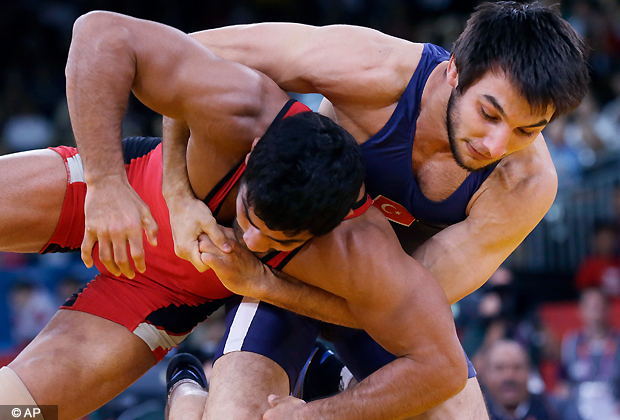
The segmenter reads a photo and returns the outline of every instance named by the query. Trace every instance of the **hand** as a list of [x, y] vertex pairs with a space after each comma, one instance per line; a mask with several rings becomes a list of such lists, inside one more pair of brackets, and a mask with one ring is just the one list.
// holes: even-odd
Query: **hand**
[[128, 244], [136, 269], [141, 273], [146, 270], [142, 234], [143, 228], [151, 245], [156, 246], [157, 240], [158, 225], [152, 216], [149, 208], [132, 188], [126, 179], [118, 181], [109, 178], [102, 182], [88, 186], [84, 207], [85, 215], [85, 233], [81, 248], [81, 256], [86, 266], [90, 268], [93, 264], [92, 253], [95, 243], [99, 242], [99, 258], [109, 272], [116, 276], [123, 274], [129, 278], [133, 278], [135, 273], [129, 261], [127, 250]]
[[168, 204], [170, 213], [170, 220], [174, 242], [176, 255], [181, 258], [190, 261], [200, 273], [210, 269], [209, 265], [204, 263], [201, 259], [199, 247], [199, 237], [203, 235], [207, 236], [211, 244], [216, 246], [218, 250], [225, 254], [231, 252], [232, 248], [226, 236], [221, 230], [207, 205], [203, 202], [193, 197], [187, 197], [181, 201]]
[[201, 254], [202, 262], [212, 268], [224, 286], [236, 294], [255, 298], [262, 299], [262, 291], [266, 289], [265, 286], [271, 272], [253, 253], [239, 245], [236, 240], [232, 229], [222, 227], [223, 232], [232, 246], [232, 252], [228, 253], [221, 252], [213, 243], [208, 235], [202, 234], [199, 238], [199, 247]]
[[291, 420], [296, 419], [295, 413], [304, 408], [306, 404], [306, 402], [300, 399], [291, 396], [281, 397], [275, 395], [271, 395], [267, 398], [272, 408], [266, 411], [263, 416], [263, 420]]

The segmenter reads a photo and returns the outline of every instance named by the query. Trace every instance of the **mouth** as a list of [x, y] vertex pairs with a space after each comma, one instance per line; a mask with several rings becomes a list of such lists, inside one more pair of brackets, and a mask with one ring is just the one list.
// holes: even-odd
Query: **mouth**
[[472, 146], [470, 142], [466, 142], [466, 146], [468, 151], [471, 156], [478, 160], [487, 161], [489, 161], [493, 159], [479, 152]]

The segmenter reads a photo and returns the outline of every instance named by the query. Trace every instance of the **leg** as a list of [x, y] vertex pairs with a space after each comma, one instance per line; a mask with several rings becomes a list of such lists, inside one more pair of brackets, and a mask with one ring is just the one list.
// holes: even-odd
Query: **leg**
[[270, 394], [285, 396], [290, 394], [290, 385], [296, 383], [298, 377], [313, 348], [318, 332], [318, 322], [253, 299], [237, 297], [227, 303], [227, 329], [223, 340], [220, 345], [211, 375], [210, 393], [207, 399], [205, 420], [261, 420], [263, 415], [270, 407], [267, 399]]
[[489, 417], [484, 400], [477, 378], [474, 377], [469, 379], [465, 387], [460, 393], [436, 407], [411, 419], [417, 420], [489, 420]]
[[174, 388], [170, 394], [166, 408], [166, 414], [165, 418], [168, 420], [201, 420], [204, 414], [205, 406], [207, 400], [208, 392], [204, 390], [201, 386], [194, 382], [189, 381], [179, 384], [179, 387]]
[[21, 252], [37, 252], [48, 242], [55, 230], [59, 220], [67, 185], [67, 172], [62, 157], [57, 153], [51, 150], [38, 150], [13, 154], [0, 157], [0, 251]]
[[241, 351], [226, 354], [216, 361], [212, 372], [210, 390], [205, 412], [204, 420], [261, 420], [263, 415], [270, 407], [267, 399], [270, 394], [289, 395], [289, 380], [285, 371], [274, 361], [264, 356], [254, 353]]
[[9, 366], [19, 377], [39, 405], [59, 405], [59, 419], [66, 420], [79, 418], [93, 411], [117, 395], [134, 382], [155, 364], [155, 358], [146, 343], [121, 325], [93, 315], [76, 311], [60, 310], [41, 333], [20, 354]]

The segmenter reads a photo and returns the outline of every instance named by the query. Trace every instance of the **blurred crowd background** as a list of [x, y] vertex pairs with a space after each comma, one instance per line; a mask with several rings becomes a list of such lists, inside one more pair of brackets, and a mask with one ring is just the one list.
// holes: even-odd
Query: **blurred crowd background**
[[[484, 287], [452, 307], [464, 347], [476, 365], [494, 419], [560, 419], [607, 420], [620, 419], [620, 331], [620, 272], [620, 2], [616, 0], [562, 0], [558, 7], [574, 28], [585, 37], [590, 48], [591, 92], [573, 114], [558, 119], [543, 131], [559, 174], [560, 187], [556, 201], [543, 221]], [[414, 42], [433, 42], [449, 50], [479, 0], [232, 0], [227, 2], [207, 0], [201, 2], [90, 0], [7, 0], [0, 2], [0, 154], [64, 144], [74, 145], [65, 96], [64, 67], [75, 18], [91, 10], [110, 10], [169, 24], [187, 32], [227, 25], [267, 21], [289, 21], [319, 25], [338, 23], [365, 25]], [[78, 254], [28, 255], [0, 253], [0, 365], [7, 362], [42, 329], [61, 303], [97, 273], [84, 267]], [[91, 417], [95, 419], [164, 418], [161, 409], [164, 400], [163, 369], [160, 365], [149, 376]], [[132, 98], [123, 123], [124, 135], [159, 135], [161, 119]], [[221, 315], [200, 326], [184, 345], [206, 361], [211, 357], [223, 332]], [[316, 97], [300, 98], [316, 105]]]

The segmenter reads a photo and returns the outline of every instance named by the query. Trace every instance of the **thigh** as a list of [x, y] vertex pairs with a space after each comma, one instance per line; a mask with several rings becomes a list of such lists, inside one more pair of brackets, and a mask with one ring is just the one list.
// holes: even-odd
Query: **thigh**
[[146, 343], [121, 325], [90, 314], [76, 311], [60, 310], [38, 336], [17, 357], [9, 366], [14, 370], [26, 386], [37, 403], [41, 405], [59, 405], [59, 419], [67, 420], [79, 418], [93, 411], [120, 393], [152, 367], [155, 363], [155, 358]]
[[67, 185], [67, 172], [62, 158], [58, 153], [46, 149], [0, 156], [0, 251], [23, 252], [38, 252], [44, 246], [54, 233], [60, 217]]
[[254, 299], [235, 296], [227, 303], [226, 330], [224, 337], [216, 355], [216, 360], [223, 355], [233, 354], [235, 352], [249, 352], [266, 357], [278, 365], [285, 371], [292, 388], [296, 382], [314, 347], [318, 334], [320, 323], [314, 320]]
[[289, 383], [287, 374], [280, 365], [267, 357], [256, 353], [241, 351], [237, 351], [223, 355], [214, 364], [211, 376], [210, 390], [203, 420], [261, 420], [263, 415], [270, 407], [268, 403], [268, 396], [272, 394], [284, 396], [289, 394]]
[[473, 377], [468, 380], [466, 386], [460, 393], [436, 407], [412, 418], [416, 420], [489, 420], [489, 417], [484, 400], [477, 378]]

